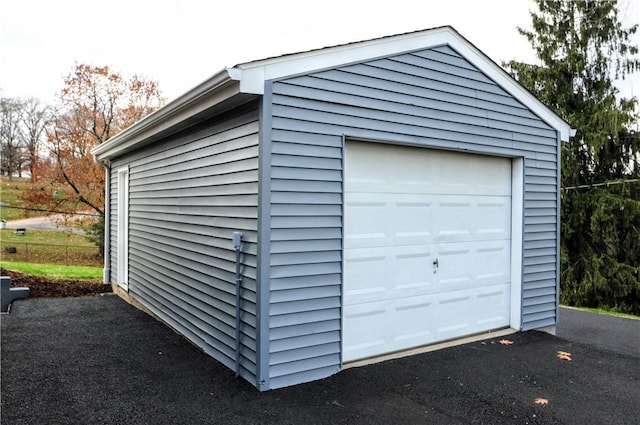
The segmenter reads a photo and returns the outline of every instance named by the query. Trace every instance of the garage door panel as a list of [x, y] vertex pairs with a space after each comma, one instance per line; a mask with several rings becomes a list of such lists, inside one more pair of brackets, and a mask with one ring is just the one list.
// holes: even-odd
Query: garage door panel
[[474, 165], [475, 169], [473, 176], [475, 180], [473, 184], [474, 188], [474, 193], [481, 193], [487, 195], [498, 195], [511, 196], [511, 163], [509, 159], [502, 158], [482, 156], [469, 159]]
[[419, 297], [399, 300], [394, 304], [390, 319], [394, 324], [392, 333], [388, 335], [387, 345], [391, 347], [394, 352], [407, 345], [412, 345], [417, 341], [421, 341], [421, 345], [434, 341], [435, 337], [433, 331], [427, 324], [434, 322], [434, 311], [432, 307], [433, 303], [432, 297], [423, 295]]
[[433, 243], [445, 243], [483, 241], [494, 239], [510, 239], [510, 217], [511, 213], [510, 198], [506, 197], [480, 197], [458, 196], [442, 196], [440, 202], [434, 202], [435, 206], [432, 215], [433, 219], [431, 225], [434, 236]]
[[511, 198], [507, 197], [486, 197], [484, 202], [478, 202], [474, 214], [476, 231], [476, 235], [483, 240], [490, 239], [511, 239]]
[[510, 282], [511, 276], [511, 250], [510, 241], [491, 241], [491, 243], [485, 243], [482, 247], [478, 248], [474, 264], [475, 274], [475, 278], [480, 286], [489, 284], [504, 283]]
[[345, 263], [344, 280], [352, 283], [344, 288], [343, 299], [343, 305], [351, 305], [378, 300], [385, 300], [403, 297], [408, 297], [431, 292], [434, 281], [430, 247], [426, 246], [400, 246], [392, 254], [387, 247], [382, 247], [345, 250]]
[[[345, 328], [343, 338], [351, 342], [343, 348], [343, 361], [349, 361], [379, 355], [456, 338], [462, 336], [502, 327], [508, 318], [502, 310], [496, 309], [495, 305], [509, 301], [509, 284], [494, 285], [489, 288], [477, 288], [473, 291], [456, 291], [360, 304], [354, 306], [345, 312], [345, 321], [353, 325]], [[460, 315], [461, 309], [469, 310], [469, 305], [473, 306], [472, 315]]]
[[437, 339], [444, 340], [479, 332], [504, 326], [505, 320], [508, 320], [508, 310], [495, 308], [510, 300], [509, 283], [487, 286], [472, 289], [454, 290], [436, 294], [432, 297], [434, 314], [436, 319], [432, 325]]
[[446, 194], [462, 194], [473, 195], [478, 194], [499, 196], [500, 195], [511, 196], [511, 166], [509, 161], [503, 158], [466, 154], [455, 152], [435, 152], [433, 157], [438, 159], [439, 168], [438, 173], [440, 187], [437, 193]]
[[433, 241], [430, 223], [432, 222], [433, 206], [430, 199], [422, 195], [410, 194], [376, 194], [374, 203], [371, 194], [363, 193], [350, 193], [348, 202], [345, 206], [345, 227], [350, 229], [349, 233], [345, 235], [345, 248], [403, 245], [429, 243]]
[[[489, 241], [483, 242], [430, 245], [399, 246], [390, 251], [388, 247], [363, 248], [344, 250], [344, 280], [350, 284], [344, 287], [343, 302], [345, 306], [377, 300], [408, 297], [452, 291], [510, 282], [510, 241]], [[437, 268], [433, 263], [437, 260]]]
[[[512, 195], [510, 182], [511, 168], [510, 161], [500, 158], [444, 151], [431, 151], [433, 155], [416, 155], [417, 148], [382, 144], [350, 142], [348, 147], [351, 157], [357, 157], [358, 161], [349, 163], [349, 178], [345, 183], [345, 191], [375, 193], [409, 193], [463, 195], [472, 195], [479, 192], [489, 195]], [[370, 173], [373, 168], [375, 174]]]
[[511, 162], [507, 159], [377, 144], [348, 142], [345, 162], [343, 310], [343, 360], [348, 361], [406, 349], [509, 325], [510, 316], [511, 214]]
[[[350, 143], [349, 149], [353, 157], [358, 157], [358, 161], [349, 165], [349, 178], [345, 183], [345, 191], [373, 193], [386, 193], [390, 192], [403, 193], [429, 193], [430, 188], [435, 186], [433, 179], [437, 174], [435, 170], [437, 166], [437, 159], [428, 157], [411, 155], [411, 150], [389, 148], [388, 145], [364, 143]], [[371, 173], [372, 167], [377, 172]]]
[[344, 279], [350, 278], [352, 284], [343, 290], [343, 304], [354, 304], [387, 298], [384, 293], [388, 292], [386, 282], [388, 282], [387, 271], [388, 257], [386, 249], [361, 249], [361, 250], [349, 252], [348, 257], [344, 260], [350, 264], [344, 271]]
[[382, 353], [386, 351], [387, 335], [384, 324], [388, 323], [389, 311], [389, 302], [377, 302], [356, 305], [352, 306], [348, 311], [344, 310], [344, 318], [343, 323], [348, 321], [351, 325], [347, 327], [343, 327], [343, 339], [349, 341], [349, 345], [343, 346], [343, 359], [346, 361], [368, 356], [368, 353]]
[[436, 241], [441, 242], [451, 242], [459, 240], [470, 240], [474, 232], [473, 216], [469, 215], [469, 210], [472, 209], [472, 203], [465, 199], [451, 199], [455, 197], [448, 196], [446, 202], [440, 202], [432, 224], [436, 229]]
[[[425, 296], [412, 299], [389, 300], [360, 304], [352, 307], [345, 316], [345, 320], [354, 324], [344, 330], [343, 337], [352, 342], [343, 348], [343, 360], [345, 361], [378, 355], [399, 350], [408, 345], [412, 345], [416, 339], [425, 343], [436, 340], [431, 330], [423, 324], [433, 321], [429, 307], [432, 302]], [[366, 312], [376, 312], [370, 315]]]
[[492, 197], [446, 196], [411, 194], [375, 194], [375, 200], [371, 200], [373, 195], [364, 193], [349, 193], [345, 205], [345, 227], [348, 231], [344, 241], [346, 249], [362, 247], [409, 245], [415, 244], [448, 243], [494, 239], [510, 239], [510, 216], [511, 212], [510, 197]]

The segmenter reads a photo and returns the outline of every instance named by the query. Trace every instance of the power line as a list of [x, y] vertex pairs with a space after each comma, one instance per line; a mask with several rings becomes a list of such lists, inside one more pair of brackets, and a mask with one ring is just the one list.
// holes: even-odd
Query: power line
[[573, 190], [598, 187], [614, 185], [628, 183], [633, 183], [640, 182], [640, 178], [636, 179], [630, 179], [616, 180], [599, 183], [567, 187], [563, 187], [562, 190], [568, 191], [569, 190]]
[[52, 213], [60, 214], [73, 215], [100, 217], [100, 214], [90, 213], [82, 213], [66, 211], [62, 211], [42, 209], [31, 208], [6, 205], [2, 205], [1, 208], [6, 208], [19, 209], [27, 211], [32, 211]]

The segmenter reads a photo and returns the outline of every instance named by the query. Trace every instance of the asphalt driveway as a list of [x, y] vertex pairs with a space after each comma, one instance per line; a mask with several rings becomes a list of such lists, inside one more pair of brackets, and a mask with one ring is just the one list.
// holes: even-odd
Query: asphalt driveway
[[[502, 345], [497, 338], [348, 370], [322, 381], [261, 393], [154, 319], [113, 295], [100, 297], [20, 300], [14, 303], [10, 314], [1, 316], [1, 424], [483, 424], [636, 424], [640, 423], [640, 321], [597, 316], [598, 322], [586, 337], [579, 326], [562, 328], [563, 319], [583, 325], [589, 320], [567, 310], [562, 312], [558, 338], [541, 332], [518, 333], [506, 338], [513, 344]], [[618, 335], [606, 330], [621, 330], [629, 345], [621, 348], [617, 336], [607, 342], [594, 341], [599, 335]], [[567, 353], [558, 358], [558, 351]]]

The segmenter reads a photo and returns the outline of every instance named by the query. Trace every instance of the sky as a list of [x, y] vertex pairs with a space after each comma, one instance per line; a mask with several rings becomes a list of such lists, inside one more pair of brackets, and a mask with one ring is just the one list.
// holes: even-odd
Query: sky
[[[536, 5], [530, 0], [325, 0], [313, 2], [286, 0], [42, 0], [4, 1], [0, 13], [0, 97], [36, 97], [48, 103], [53, 101], [63, 85], [63, 78], [78, 63], [109, 67], [125, 76], [136, 74], [157, 81], [164, 96], [170, 101], [226, 67], [263, 58], [445, 25], [450, 25], [497, 63], [513, 59], [530, 62], [536, 61], [533, 52], [525, 38], [517, 33], [516, 26], [530, 28], [530, 12]], [[619, 0], [621, 18], [625, 27], [640, 22], [640, 0]], [[618, 84], [625, 96], [640, 96], [640, 74], [633, 79]], [[636, 34], [635, 42], [640, 46], [640, 34]]]

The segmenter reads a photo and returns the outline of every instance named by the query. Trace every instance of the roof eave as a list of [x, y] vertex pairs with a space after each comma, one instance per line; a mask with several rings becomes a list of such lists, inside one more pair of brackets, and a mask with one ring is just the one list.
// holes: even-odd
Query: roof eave
[[188, 120], [232, 98], [240, 93], [240, 74], [237, 69], [226, 68], [174, 100], [124, 130], [105, 142], [94, 148], [92, 152], [96, 161], [102, 161], [111, 159], [138, 146], [142, 143], [153, 140], [156, 136], [171, 129]]

